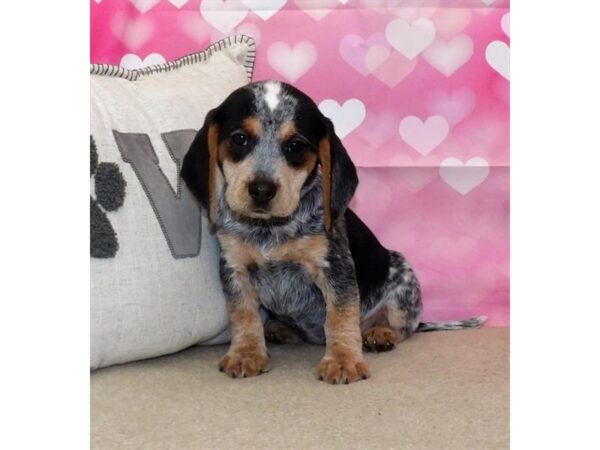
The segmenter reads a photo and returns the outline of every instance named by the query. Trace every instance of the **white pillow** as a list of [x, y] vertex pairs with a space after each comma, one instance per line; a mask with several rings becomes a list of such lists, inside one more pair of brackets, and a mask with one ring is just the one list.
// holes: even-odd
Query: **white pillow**
[[137, 70], [130, 70], [108, 65], [91, 65], [91, 224], [91, 369], [171, 353], [199, 343], [226, 342], [228, 321], [218, 271], [218, 248], [215, 238], [208, 231], [207, 222], [179, 175], [182, 159], [207, 112], [221, 103], [229, 93], [250, 81], [254, 63], [255, 45], [251, 37], [231, 36], [202, 51], [176, 61]]

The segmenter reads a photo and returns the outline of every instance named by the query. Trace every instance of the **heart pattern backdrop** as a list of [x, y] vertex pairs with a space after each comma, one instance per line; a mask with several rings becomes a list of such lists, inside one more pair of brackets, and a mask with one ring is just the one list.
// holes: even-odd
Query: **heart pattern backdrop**
[[412, 261], [423, 285], [426, 320], [444, 320], [486, 314], [490, 325], [507, 325], [509, 321], [509, 95], [510, 19], [509, 0], [279, 0], [91, 0], [91, 62], [118, 64], [130, 69], [159, 63], [197, 51], [230, 34], [248, 34], [258, 43], [254, 79], [280, 79], [294, 84], [313, 98], [323, 113], [332, 119], [338, 132], [359, 170], [360, 186], [351, 205], [387, 247], [401, 251]]

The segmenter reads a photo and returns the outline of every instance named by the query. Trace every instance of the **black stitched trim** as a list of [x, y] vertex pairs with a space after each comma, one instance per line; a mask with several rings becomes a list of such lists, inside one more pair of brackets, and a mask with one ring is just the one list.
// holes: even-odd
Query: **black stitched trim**
[[90, 74], [104, 76], [126, 79], [130, 81], [135, 81], [141, 77], [150, 75], [154, 73], [165, 72], [171, 71], [187, 65], [206, 62], [212, 54], [227, 48], [235, 44], [243, 43], [248, 45], [245, 55], [244, 65], [250, 82], [252, 80], [256, 54], [256, 44], [252, 37], [245, 35], [236, 35], [226, 37], [210, 45], [206, 50], [194, 53], [172, 61], [138, 69], [129, 70], [119, 66], [107, 64], [90, 64]]

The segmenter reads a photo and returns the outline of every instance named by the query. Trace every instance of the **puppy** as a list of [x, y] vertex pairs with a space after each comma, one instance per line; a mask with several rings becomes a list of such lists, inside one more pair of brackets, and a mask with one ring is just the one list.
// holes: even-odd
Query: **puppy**
[[[326, 345], [326, 352], [317, 368], [317, 377], [328, 383], [347, 383], [368, 378], [371, 372], [363, 357], [363, 350], [388, 351], [418, 330], [467, 328], [481, 325], [481, 318], [455, 322], [420, 324], [422, 305], [420, 285], [411, 267], [400, 253], [385, 249], [362, 221], [347, 207], [359, 183], [356, 169], [329, 119], [323, 116], [314, 102], [294, 87], [276, 80], [250, 84], [235, 91], [218, 107], [210, 111], [183, 161], [182, 177], [205, 210], [212, 230], [216, 233], [221, 248], [220, 273], [230, 318], [231, 346], [219, 365], [220, 369], [233, 378], [252, 376], [268, 371], [270, 364], [265, 339], [277, 342], [307, 342]], [[262, 305], [270, 317], [263, 328], [259, 309]]]

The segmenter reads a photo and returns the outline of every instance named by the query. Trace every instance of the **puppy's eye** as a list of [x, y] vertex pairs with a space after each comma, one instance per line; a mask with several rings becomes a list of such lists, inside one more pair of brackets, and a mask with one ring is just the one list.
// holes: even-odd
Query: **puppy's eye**
[[299, 139], [293, 139], [288, 145], [288, 151], [291, 153], [296, 153], [294, 154], [300, 153], [306, 148], [306, 144], [303, 140]]
[[248, 143], [248, 138], [246, 134], [239, 132], [235, 132], [237, 133], [232, 134], [231, 139], [233, 143], [239, 146], [246, 146]]

